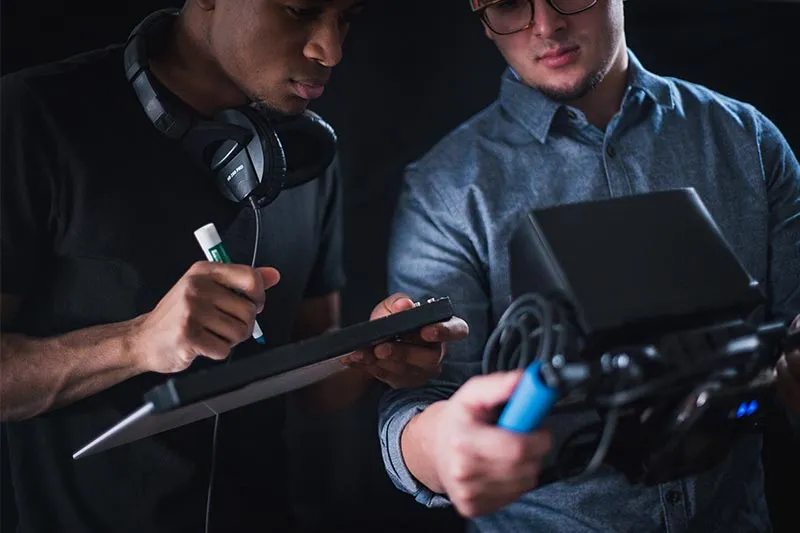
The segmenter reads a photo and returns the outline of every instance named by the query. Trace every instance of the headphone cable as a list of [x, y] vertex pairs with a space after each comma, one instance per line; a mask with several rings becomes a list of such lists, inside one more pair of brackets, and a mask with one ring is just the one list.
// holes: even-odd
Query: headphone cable
[[[214, 427], [213, 425], [212, 439], [211, 462], [205, 514], [205, 533], [209, 533], [211, 504], [216, 463], [217, 440], [220, 414], [215, 412]], [[248, 198], [254, 214], [255, 224], [255, 236], [253, 248], [253, 253], [250, 267], [254, 269], [257, 256], [261, 225], [261, 213], [252, 196]], [[229, 356], [226, 360], [226, 366], [230, 361], [233, 356]]]

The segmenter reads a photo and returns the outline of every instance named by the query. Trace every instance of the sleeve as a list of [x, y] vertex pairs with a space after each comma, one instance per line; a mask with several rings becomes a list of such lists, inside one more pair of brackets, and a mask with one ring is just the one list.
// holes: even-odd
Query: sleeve
[[320, 178], [320, 188], [322, 213], [316, 259], [304, 293], [304, 297], [311, 298], [322, 296], [340, 290], [344, 285], [346, 281], [343, 264], [342, 238], [341, 187], [340, 165], [338, 155], [328, 168], [324, 177]]
[[[766, 183], [769, 212], [769, 270], [767, 286], [771, 318], [782, 320], [791, 320], [800, 313], [800, 165], [796, 156], [780, 131], [769, 119], [762, 115], [759, 118], [758, 141]], [[795, 433], [800, 435], [800, 414], [791, 411], [786, 414]]]
[[769, 246], [769, 277], [767, 287], [772, 317], [789, 320], [800, 314], [800, 165], [796, 156], [780, 131], [771, 121], [762, 115], [759, 122], [758, 141], [766, 183], [769, 212], [770, 241]]
[[[429, 298], [446, 296], [451, 299], [455, 313], [469, 324], [470, 332], [467, 338], [449, 345], [441, 374], [421, 388], [388, 391], [382, 398], [379, 415], [379, 436], [384, 464], [390, 479], [397, 488], [412, 495], [416, 501], [429, 507], [447, 506], [450, 502], [444, 495], [435, 494], [415, 479], [406, 466], [400, 448], [400, 437], [409, 420], [434, 402], [449, 398], [468, 378], [481, 372], [481, 357], [490, 322], [490, 297], [485, 271], [473, 244], [474, 235], [459, 216], [453, 216], [450, 210], [457, 200], [443, 197], [435, 190], [418, 180], [414, 170], [408, 170], [399, 198], [389, 245], [388, 282], [390, 293], [403, 291], [417, 301]], [[447, 177], [426, 175], [427, 183], [439, 183]]]
[[52, 252], [57, 215], [55, 210], [57, 194], [56, 181], [58, 162], [56, 143], [46, 116], [40, 104], [20, 79], [7, 76], [0, 83], [2, 102], [0, 109], [0, 170], [0, 240], [2, 263], [0, 271], [0, 292], [23, 299], [40, 273], [45, 271]]

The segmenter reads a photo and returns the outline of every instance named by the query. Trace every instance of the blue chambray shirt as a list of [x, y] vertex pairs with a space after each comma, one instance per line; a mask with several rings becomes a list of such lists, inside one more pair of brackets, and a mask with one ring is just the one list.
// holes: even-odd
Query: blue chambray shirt
[[[429, 507], [447, 505], [449, 500], [418, 483], [405, 466], [398, 443], [405, 423], [431, 403], [449, 397], [467, 378], [480, 373], [480, 360], [487, 337], [509, 303], [508, 257], [505, 242], [521, 215], [532, 208], [681, 187], [694, 187], [749, 272], [767, 288], [773, 315], [789, 318], [800, 312], [800, 167], [795, 155], [773, 123], [751, 106], [685, 81], [657, 76], [645, 70], [631, 51], [629, 82], [620, 110], [604, 131], [588, 123], [581, 111], [553, 101], [521, 83], [510, 69], [504, 73], [498, 100], [445, 137], [428, 154], [408, 167], [395, 217], [389, 260], [390, 292], [404, 291], [416, 299], [445, 295], [452, 298], [456, 312], [470, 324], [469, 338], [450, 345], [441, 375], [423, 388], [388, 392], [381, 405], [379, 434], [386, 470], [395, 485]], [[771, 530], [763, 488], [760, 436], [753, 436], [739, 443], [720, 467], [704, 475], [653, 487], [631, 485], [610, 469], [582, 484], [558, 483], [542, 486], [496, 513], [474, 520], [479, 531], [616, 532], [761, 532]], [[552, 419], [545, 422], [554, 429], [569, 426], [570, 420]], [[603, 268], [603, 257], [596, 258], [597, 268]]]

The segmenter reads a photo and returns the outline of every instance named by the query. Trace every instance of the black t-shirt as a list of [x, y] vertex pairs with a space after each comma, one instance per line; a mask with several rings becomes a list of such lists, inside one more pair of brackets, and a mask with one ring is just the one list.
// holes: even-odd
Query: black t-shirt
[[[20, 316], [13, 330], [32, 336], [46, 337], [86, 327], [130, 319], [151, 310], [194, 261], [205, 259], [192, 232], [209, 222], [215, 222], [233, 262], [250, 264], [256, 230], [253, 211], [224, 199], [209, 176], [197, 169], [179, 145], [161, 135], [148, 119], [124, 75], [122, 47], [116, 46], [9, 75], [2, 80], [2, 190], [2, 293], [22, 297]], [[22, 532], [197, 532], [203, 530], [210, 470], [213, 418], [74, 461], [71, 454], [140, 405], [143, 393], [167, 378], [162, 375], [141, 375], [93, 396], [28, 420], [7, 423], [12, 478]], [[283, 193], [261, 212], [263, 222], [256, 264], [278, 267], [283, 278], [267, 295], [267, 304], [258, 319], [271, 346], [287, 342], [295, 311], [302, 300], [338, 290], [342, 284], [339, 187], [334, 171], [324, 177]], [[217, 531], [283, 531], [289, 513], [283, 435], [284, 405], [280, 397], [224, 414], [220, 419], [211, 516]], [[245, 357], [259, 346], [250, 340], [236, 348], [233, 357]], [[189, 371], [216, 363], [200, 358]]]

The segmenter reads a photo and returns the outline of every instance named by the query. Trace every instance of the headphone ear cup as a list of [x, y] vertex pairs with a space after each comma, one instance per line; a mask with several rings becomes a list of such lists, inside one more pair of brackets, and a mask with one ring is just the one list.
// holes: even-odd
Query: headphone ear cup
[[256, 167], [261, 169], [259, 176], [259, 184], [253, 194], [257, 206], [264, 206], [272, 202], [286, 186], [287, 160], [284, 144], [276, 132], [270, 120], [251, 106], [244, 106], [234, 110], [247, 120], [256, 135], [248, 147], [252, 160], [259, 163]]
[[286, 171], [286, 160], [282, 144], [272, 128], [261, 119], [254, 111], [247, 107], [241, 107], [220, 112], [213, 119], [218, 123], [223, 123], [232, 128], [242, 128], [249, 133], [246, 144], [230, 139], [217, 144], [213, 148], [214, 153], [206, 156], [220, 191], [229, 199], [240, 202], [252, 196], [259, 206], [266, 205], [274, 200], [283, 188]]
[[333, 128], [317, 114], [307, 109], [301, 115], [293, 116], [285, 116], [275, 121], [275, 130], [286, 149], [287, 169], [284, 188], [290, 188], [302, 185], [313, 179], [320, 177], [333, 162], [337, 149], [337, 137]]

